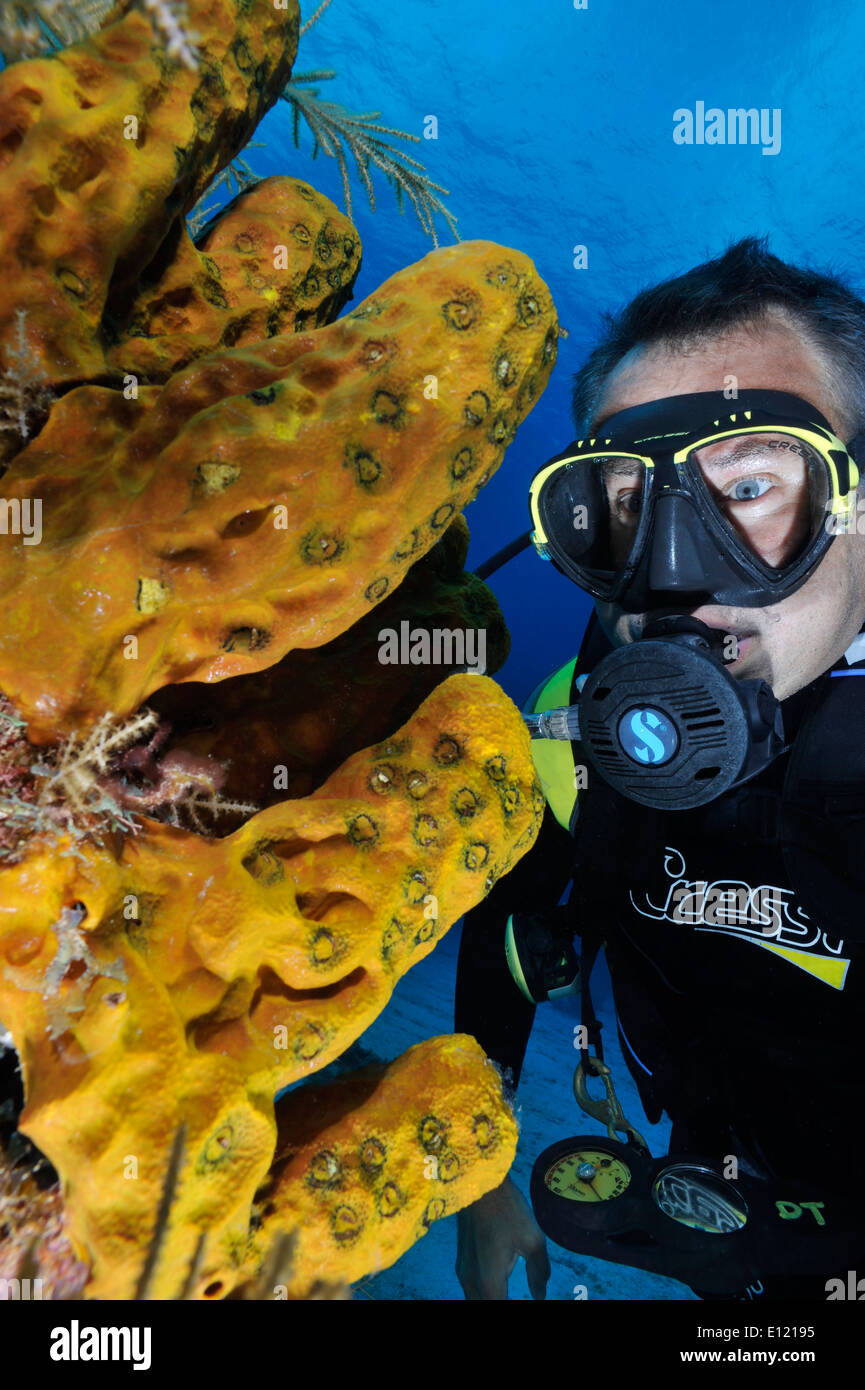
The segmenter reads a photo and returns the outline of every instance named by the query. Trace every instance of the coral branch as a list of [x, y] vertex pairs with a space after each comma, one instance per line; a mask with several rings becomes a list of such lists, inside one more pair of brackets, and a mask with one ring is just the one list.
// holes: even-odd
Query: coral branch
[[168, 56], [180, 62], [190, 70], [197, 70], [199, 66], [199, 57], [196, 45], [199, 36], [188, 29], [188, 15], [186, 5], [180, 0], [141, 0], [142, 6], [150, 17], [156, 31], [164, 41]]
[[13, 359], [14, 365], [9, 365], [0, 380], [0, 431], [17, 431], [23, 440], [30, 437], [30, 418], [47, 411], [54, 396], [47, 384], [48, 379], [42, 361], [29, 340], [27, 330], [27, 311], [20, 307], [16, 311], [15, 345], [7, 350], [8, 357]]
[[332, 0], [322, 0], [322, 2], [308, 21], [304, 22], [300, 30], [301, 37], [307, 30], [313, 26], [321, 15], [328, 7]]
[[293, 137], [298, 148], [298, 115], [302, 115], [315, 138], [314, 157], [320, 145], [327, 155], [338, 158], [342, 175], [348, 216], [352, 217], [350, 192], [341, 140], [348, 145], [368, 193], [371, 209], [375, 211], [375, 202], [368, 171], [369, 163], [381, 169], [396, 191], [399, 201], [404, 190], [411, 197], [423, 229], [431, 236], [436, 247], [439, 243], [433, 224], [433, 215], [438, 212], [445, 218], [456, 240], [460, 241], [455, 219], [435, 194], [439, 192], [449, 197], [449, 191], [433, 181], [424, 173], [415, 174], [407, 165], [422, 171], [424, 166], [376, 135], [392, 135], [405, 140], [419, 142], [420, 137], [411, 133], [375, 123], [381, 112], [351, 113], [344, 106], [319, 99], [316, 90], [305, 90], [302, 84], [335, 76], [331, 71], [294, 75], [283, 90], [282, 97], [294, 106]]
[[[86, 735], [74, 735], [41, 754], [41, 761], [34, 761], [38, 751], [27, 742], [25, 723], [14, 716], [5, 697], [0, 697], [0, 862], [17, 862], [33, 838], [56, 842], [68, 836], [79, 853], [82, 842], [102, 843], [108, 833], [136, 834], [142, 813], [178, 825], [188, 824], [204, 835], [212, 833], [213, 820], [228, 815], [246, 818], [258, 809], [253, 803], [220, 795], [226, 769], [214, 759], [175, 749], [159, 760], [157, 756], [170, 731], [151, 709], [142, 709], [124, 721], [105, 713]], [[60, 926], [72, 928], [76, 924], [64, 917]], [[146, 785], [138, 785], [131, 777], [143, 776]]]

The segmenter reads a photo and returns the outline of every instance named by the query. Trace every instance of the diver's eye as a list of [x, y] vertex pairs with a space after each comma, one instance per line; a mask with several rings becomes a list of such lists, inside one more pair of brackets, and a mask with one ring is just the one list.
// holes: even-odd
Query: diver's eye
[[626, 493], [620, 494], [617, 500], [617, 506], [620, 513], [624, 512], [631, 515], [635, 515], [639, 514], [642, 504], [642, 493], [640, 489], [636, 489]]
[[753, 500], [765, 494], [773, 485], [769, 479], [761, 477], [752, 476], [739, 479], [731, 487], [726, 495], [733, 500], [740, 501]]

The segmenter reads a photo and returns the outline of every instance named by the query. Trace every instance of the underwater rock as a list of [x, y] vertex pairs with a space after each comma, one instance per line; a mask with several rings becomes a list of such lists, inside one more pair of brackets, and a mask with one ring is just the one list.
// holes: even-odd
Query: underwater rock
[[199, 1292], [217, 1280], [227, 1293], [235, 1281], [239, 1253], [246, 1257], [252, 1199], [270, 1167], [274, 1146], [273, 1097], [277, 1090], [319, 1069], [347, 1049], [384, 1007], [395, 984], [533, 843], [544, 807], [521, 718], [514, 705], [487, 676], [457, 675], [442, 683], [391, 741], [352, 756], [311, 796], [263, 810], [225, 840], [212, 840], [151, 821], [115, 849], [60, 845], [2, 869], [4, 910], [0, 927], [0, 1011], [21, 1056], [27, 1104], [18, 1125], [59, 1171], [67, 1198], [70, 1239], [93, 1270], [88, 1296], [130, 1298], [152, 1230], [170, 1138], [184, 1121], [190, 1162], [184, 1170], [154, 1294], [176, 1296], [180, 1269], [191, 1259], [199, 1232], [209, 1233]]

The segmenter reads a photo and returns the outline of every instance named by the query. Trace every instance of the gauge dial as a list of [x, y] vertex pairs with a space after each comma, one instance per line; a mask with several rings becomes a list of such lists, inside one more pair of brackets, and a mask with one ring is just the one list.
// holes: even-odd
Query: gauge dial
[[603, 1149], [585, 1147], [564, 1155], [546, 1171], [544, 1179], [547, 1188], [556, 1195], [576, 1202], [589, 1203], [604, 1202], [616, 1198], [626, 1191], [631, 1181], [631, 1173], [626, 1163]]
[[712, 1171], [698, 1165], [674, 1164], [659, 1174], [652, 1188], [652, 1198], [663, 1213], [680, 1224], [708, 1234], [728, 1234], [744, 1227], [748, 1220], [747, 1205], [738, 1191], [728, 1182]]

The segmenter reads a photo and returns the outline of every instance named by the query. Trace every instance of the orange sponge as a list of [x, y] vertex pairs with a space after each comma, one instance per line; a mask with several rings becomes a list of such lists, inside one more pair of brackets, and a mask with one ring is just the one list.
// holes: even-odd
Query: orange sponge
[[[208, 1234], [200, 1287], [233, 1287], [240, 1266], [261, 1243], [250, 1225], [254, 1194], [266, 1177], [274, 1152], [273, 1096], [278, 1089], [318, 1070], [343, 1052], [383, 1009], [395, 984], [533, 843], [544, 807], [520, 714], [492, 680], [464, 674], [444, 681], [388, 743], [354, 755], [312, 796], [263, 810], [225, 840], [215, 841], [150, 821], [143, 833], [113, 849], [79, 844], [38, 851], [3, 869], [4, 912], [0, 924], [0, 1013], [21, 1054], [27, 1100], [21, 1126], [58, 1169], [67, 1195], [70, 1237], [94, 1272], [88, 1292], [96, 1297], [130, 1297], [150, 1238], [171, 1140], [180, 1122], [186, 1125], [189, 1154], [156, 1283], [157, 1297], [176, 1293], [201, 1231]], [[420, 1219], [412, 1204], [390, 1249], [410, 1243]], [[311, 1275], [302, 1252], [296, 1280]], [[426, 1107], [434, 1113], [435, 1068]], [[437, 1104], [448, 1111], [447, 1082]]]

